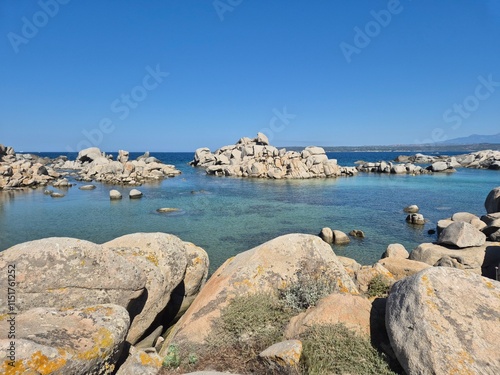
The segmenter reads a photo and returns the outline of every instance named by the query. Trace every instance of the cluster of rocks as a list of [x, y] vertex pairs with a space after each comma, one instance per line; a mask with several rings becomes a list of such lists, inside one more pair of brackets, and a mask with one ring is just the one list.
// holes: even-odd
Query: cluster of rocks
[[438, 235], [436, 243], [422, 243], [410, 253], [410, 259], [420, 261], [435, 266], [447, 266], [470, 271], [492, 278], [496, 278], [496, 270], [500, 265], [500, 186], [490, 192], [485, 201], [486, 215], [480, 217], [467, 212], [457, 212], [449, 218], [438, 221], [436, 230]]
[[445, 163], [445, 164], [438, 164], [439, 168], [443, 168], [446, 163], [450, 169], [452, 168], [462, 167], [480, 169], [489, 169], [500, 170], [500, 151], [492, 150], [482, 150], [480, 151], [454, 156], [438, 156], [426, 155], [419, 153], [411, 156], [401, 155], [396, 158], [397, 163], [398, 162], [421, 164], [426, 164], [430, 163], [434, 164], [441, 163]]
[[129, 160], [129, 152], [120, 150], [116, 162], [111, 155], [107, 155], [97, 147], [93, 147], [80, 151], [75, 161], [61, 160], [54, 164], [55, 168], [63, 170], [76, 170], [80, 180], [89, 182], [96, 181], [109, 184], [138, 186], [145, 182], [153, 180], [158, 180], [169, 177], [173, 177], [181, 173], [175, 166], [164, 164], [155, 157], [150, 156], [148, 152], [134, 160]]
[[50, 159], [44, 158], [39, 158], [37, 155], [16, 153], [12, 147], [6, 147], [0, 144], [0, 190], [5, 189], [14, 189], [31, 187], [44, 186], [60, 181], [62, 174], [53, 169], [49, 164]]
[[430, 166], [424, 167], [409, 162], [401, 163], [395, 163], [384, 161], [378, 162], [359, 162], [357, 168], [359, 172], [383, 173], [392, 174], [410, 174], [414, 175], [444, 172], [449, 173], [456, 171], [455, 167], [461, 165], [451, 162], [439, 161], [433, 162]]
[[319, 236], [322, 240], [329, 244], [341, 245], [350, 243], [350, 236], [356, 238], [365, 238], [365, 233], [361, 230], [356, 229], [349, 232], [349, 237], [347, 234], [339, 230], [333, 230], [329, 227], [325, 227], [320, 230]]
[[[136, 361], [159, 371], [162, 361], [158, 355], [163, 339], [160, 335], [192, 302], [206, 281], [208, 270], [208, 256], [204, 250], [175, 236], [162, 233], [138, 233], [120, 237], [101, 245], [70, 238], [51, 238], [24, 243], [10, 248], [0, 253], [1, 285], [11, 285], [13, 291], [7, 301], [7, 293], [0, 295], [0, 313], [4, 317], [10, 316], [15, 322], [14, 329], [6, 318], [0, 319], [0, 359], [2, 368], [11, 369], [9, 373], [78, 374], [114, 374], [121, 359], [127, 356], [129, 346], [131, 354], [117, 374], [140, 373], [129, 370], [137, 365]], [[15, 340], [7, 336], [15, 330]]]
[[336, 159], [329, 159], [323, 148], [313, 146], [307, 147], [301, 152], [279, 149], [270, 145], [267, 137], [263, 133], [258, 133], [257, 137], [253, 139], [246, 137], [242, 138], [234, 145], [224, 146], [213, 153], [207, 148], [200, 148], [195, 151], [194, 160], [189, 163], [193, 166], [205, 168], [207, 173], [212, 175], [280, 179], [300, 179], [351, 176], [358, 172], [354, 167], [343, 167], [338, 165]]

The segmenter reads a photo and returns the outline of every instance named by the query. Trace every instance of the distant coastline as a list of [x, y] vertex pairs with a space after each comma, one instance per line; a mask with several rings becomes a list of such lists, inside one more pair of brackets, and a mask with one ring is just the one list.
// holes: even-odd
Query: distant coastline
[[[500, 144], [488, 143], [481, 143], [479, 144], [456, 145], [434, 144], [397, 145], [362, 146], [322, 146], [326, 152], [414, 152], [436, 153], [455, 152], [460, 152], [467, 153], [490, 149], [493, 150], [500, 150]], [[300, 150], [304, 147], [298, 146], [286, 146], [286, 149], [294, 151]]]

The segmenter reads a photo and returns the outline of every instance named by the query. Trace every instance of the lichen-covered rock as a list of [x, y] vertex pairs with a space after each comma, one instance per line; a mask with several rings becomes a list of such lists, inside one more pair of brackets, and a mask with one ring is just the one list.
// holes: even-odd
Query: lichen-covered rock
[[120, 368], [116, 374], [117, 375], [157, 375], [162, 367], [162, 358], [155, 352], [148, 352], [141, 350], [137, 350], [127, 358], [125, 362]]
[[[146, 278], [140, 269], [119, 255], [91, 242], [70, 238], [48, 238], [40, 240], [26, 242], [12, 247], [0, 253], [0, 277], [1, 285], [7, 285], [8, 270], [15, 266], [16, 278], [16, 307], [20, 312], [38, 307], [75, 308], [89, 305], [110, 303], [122, 306], [128, 309], [134, 308], [136, 300], [143, 294], [146, 283]], [[0, 297], [0, 314], [8, 313], [7, 295], [2, 293]]]
[[321, 273], [335, 283], [339, 291], [357, 293], [357, 289], [352, 280], [346, 272], [329, 245], [316, 236], [301, 234], [290, 234], [279, 237], [238, 255], [226, 261], [213, 275], [205, 285], [198, 296], [167, 337], [161, 353], [162, 356], [170, 344], [175, 343], [182, 345], [189, 343], [203, 345], [212, 328], [212, 322], [220, 316], [221, 309], [225, 307], [234, 297], [259, 292], [275, 292], [277, 288], [283, 287], [297, 280], [297, 271], [313, 274]]
[[272, 369], [273, 368], [280, 369], [284, 371], [292, 369], [296, 369], [299, 363], [302, 352], [302, 342], [299, 340], [288, 340], [282, 342], [276, 343], [259, 354], [259, 357], [266, 361]]
[[[127, 311], [122, 307], [116, 305], [108, 304], [75, 309], [37, 308], [25, 311], [15, 316], [15, 340], [10, 339], [6, 336], [9, 331], [9, 316], [2, 315], [0, 319], [0, 369], [2, 374], [37, 374], [76, 375], [80, 374], [97, 375], [110, 374], [114, 372], [116, 363], [122, 347], [130, 321]], [[15, 353], [15, 357], [10, 357], [11, 351]]]
[[157, 317], [167, 306], [172, 292], [183, 280], [188, 262], [185, 243], [177, 237], [169, 234], [161, 233], [136, 233], [123, 236], [110, 241], [102, 245], [103, 248], [125, 258], [129, 262], [137, 267], [146, 277], [147, 300], [139, 313], [134, 317], [126, 340], [133, 344], [137, 342]]
[[371, 281], [376, 277], [381, 277], [384, 282], [388, 285], [392, 285], [396, 280], [393, 274], [388, 270], [380, 263], [376, 263], [372, 266], [364, 266], [359, 269], [355, 274], [355, 281], [358, 288], [360, 292], [365, 293], [367, 292]]
[[342, 323], [348, 328], [364, 336], [369, 336], [370, 332], [370, 312], [372, 308], [372, 303], [366, 298], [356, 295], [335, 293], [321, 299], [316, 306], [312, 307], [296, 316], [291, 319], [285, 331], [285, 337], [288, 339], [298, 338], [301, 334], [314, 325], [321, 325]]
[[480, 276], [469, 271], [440, 267], [433, 267], [398, 282], [393, 286], [387, 302], [386, 313], [387, 329], [392, 346], [400, 363], [408, 374], [477, 374], [494, 375], [500, 373], [500, 361], [498, 339], [500, 332], [500, 283]]
[[424, 269], [431, 267], [430, 265], [423, 262], [408, 259], [393, 257], [389, 257], [377, 261], [394, 276], [396, 280], [399, 280], [419, 272]]

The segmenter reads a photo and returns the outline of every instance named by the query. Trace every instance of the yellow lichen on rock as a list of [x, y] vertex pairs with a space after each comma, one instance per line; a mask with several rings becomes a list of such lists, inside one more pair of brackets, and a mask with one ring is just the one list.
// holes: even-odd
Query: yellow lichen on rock
[[35, 351], [30, 358], [27, 363], [28, 369], [36, 370], [39, 374], [44, 375], [48, 375], [62, 368], [66, 363], [66, 359], [59, 357], [54, 359], [50, 359], [40, 351]]

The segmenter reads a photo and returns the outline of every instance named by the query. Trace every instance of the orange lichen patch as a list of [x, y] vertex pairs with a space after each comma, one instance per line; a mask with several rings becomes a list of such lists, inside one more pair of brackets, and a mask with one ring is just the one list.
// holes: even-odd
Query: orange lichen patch
[[477, 373], [471, 369], [471, 365], [476, 361], [472, 358], [470, 354], [462, 350], [462, 351], [458, 353], [458, 358], [454, 356], [453, 360], [448, 362], [453, 364], [453, 366], [448, 373], [451, 375], [474, 375]]
[[197, 257], [193, 259], [192, 264], [195, 265], [201, 264], [203, 262], [201, 258], [199, 257]]
[[252, 277], [255, 278], [258, 276], [263, 274], [264, 272], [264, 267], [263, 267], [260, 265], [259, 265], [256, 270], [256, 272], [254, 276]]
[[158, 358], [154, 358], [145, 353], [146, 352], [141, 352], [139, 356], [140, 361], [143, 366], [153, 366], [158, 368], [161, 367], [162, 363], [161, 362]]
[[9, 314], [1, 314], [0, 317], [0, 321], [2, 321], [6, 319], [7, 319], [8, 315]]
[[[110, 331], [105, 328], [100, 328], [97, 334], [93, 339], [94, 345], [88, 350], [76, 354], [76, 358], [84, 360], [90, 360], [95, 359], [100, 357], [103, 358], [108, 354], [109, 350], [114, 344], [114, 339]], [[103, 349], [103, 353], [101, 353], [101, 349]]]
[[427, 276], [428, 275], [425, 275], [421, 277], [422, 281], [426, 288], [427, 296], [431, 297], [434, 296], [434, 289], [431, 287], [430, 282]]
[[114, 311], [111, 307], [99, 306], [90, 306], [92, 307], [88, 307], [82, 310], [82, 312], [90, 314], [93, 313], [98, 312], [103, 313], [107, 316], [111, 316], [112, 315]]
[[246, 279], [242, 280], [244, 281], [239, 282], [235, 282], [234, 285], [235, 288], [239, 288], [240, 286], [244, 286], [250, 288], [252, 288], [254, 286], [251, 282], [250, 280]]
[[485, 280], [484, 281], [484, 277], [482, 280], [486, 286], [486, 287], [490, 289], [494, 289], [494, 286], [492, 282]]
[[148, 260], [148, 261], [152, 263], [156, 266], [158, 267], [159, 263], [159, 261], [156, 255], [152, 253], [151, 253], [144, 257]]
[[2, 374], [7, 375], [17, 375], [24, 374], [26, 373], [26, 369], [24, 365], [23, 361], [19, 360], [17, 361], [4, 361], [2, 365]]
[[40, 351], [35, 351], [30, 358], [27, 363], [29, 369], [36, 370], [39, 374], [43, 375], [47, 375], [61, 369], [66, 363], [66, 359], [61, 357], [53, 359], [50, 359]]

